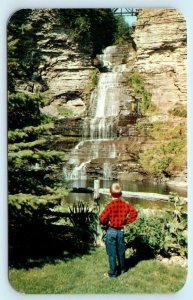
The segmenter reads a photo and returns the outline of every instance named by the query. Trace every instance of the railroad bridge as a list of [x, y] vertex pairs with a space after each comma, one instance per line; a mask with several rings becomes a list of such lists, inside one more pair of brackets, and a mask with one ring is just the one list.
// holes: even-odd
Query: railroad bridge
[[138, 10], [134, 8], [113, 8], [112, 10], [115, 15], [130, 16], [137, 16], [138, 12]]

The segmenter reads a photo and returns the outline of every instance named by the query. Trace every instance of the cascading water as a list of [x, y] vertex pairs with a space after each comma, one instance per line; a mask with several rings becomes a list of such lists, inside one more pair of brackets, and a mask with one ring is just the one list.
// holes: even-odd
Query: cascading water
[[104, 179], [111, 179], [112, 177], [112, 167], [110, 163], [111, 162], [104, 162], [103, 165], [103, 175]]
[[73, 150], [70, 155], [70, 158], [66, 167], [62, 170], [66, 179], [79, 180], [86, 180], [86, 170], [90, 163], [92, 163], [99, 158], [103, 160], [99, 167], [102, 167], [101, 176], [106, 179], [112, 178], [112, 169], [110, 160], [116, 158], [116, 150], [115, 143], [112, 142], [117, 136], [117, 126], [119, 118], [120, 108], [120, 100], [125, 96], [123, 92], [124, 73], [126, 66], [124, 63], [127, 53], [126, 49], [120, 51], [120, 46], [110, 46], [105, 49], [103, 54], [98, 56], [101, 66], [102, 71], [99, 76], [98, 83], [91, 95], [90, 102], [89, 116], [85, 119], [83, 127], [83, 139]]
[[118, 77], [119, 77], [117, 73], [101, 73], [98, 84], [96, 90], [94, 94], [95, 97], [92, 103], [95, 107], [95, 101], [96, 103], [96, 109], [95, 114], [88, 125], [90, 130], [90, 135], [91, 139], [110, 139], [116, 137], [116, 118], [119, 113], [119, 99], [121, 88], [118, 82]]

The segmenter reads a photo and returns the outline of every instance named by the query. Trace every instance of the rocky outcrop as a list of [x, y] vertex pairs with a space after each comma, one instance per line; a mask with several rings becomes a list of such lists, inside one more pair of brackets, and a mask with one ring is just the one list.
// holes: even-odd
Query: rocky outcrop
[[135, 30], [133, 36], [137, 51], [135, 66], [143, 76], [145, 80], [147, 88], [152, 94], [152, 100], [161, 113], [166, 113], [175, 106], [176, 102], [186, 105], [187, 97], [186, 65], [186, 22], [182, 14], [178, 11], [174, 9], [156, 9], [139, 9], [137, 20], [135, 24]]
[[17, 90], [26, 90], [30, 92], [37, 92], [44, 91], [47, 99], [48, 99], [48, 105], [42, 110], [45, 112], [56, 117], [80, 116], [86, 111], [86, 98], [84, 92], [85, 88], [89, 81], [91, 70], [94, 68], [91, 63], [91, 50], [88, 45], [87, 49], [80, 49], [80, 46], [72, 38], [69, 29], [62, 24], [60, 18], [60, 10], [54, 9], [33, 9], [28, 18], [28, 22], [33, 25], [35, 38], [32, 42], [36, 44], [33, 48], [35, 48], [35, 52], [31, 54], [39, 57], [39, 65], [36, 71], [35, 77], [40, 79], [39, 81], [27, 82], [19, 82]]

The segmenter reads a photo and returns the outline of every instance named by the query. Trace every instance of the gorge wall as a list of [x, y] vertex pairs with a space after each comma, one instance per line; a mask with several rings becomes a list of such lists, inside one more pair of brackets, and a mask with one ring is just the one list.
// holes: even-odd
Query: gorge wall
[[136, 59], [135, 66], [144, 77], [147, 83], [147, 87], [150, 91], [152, 95], [152, 100], [155, 104], [161, 113], [166, 113], [174, 107], [177, 102], [186, 105], [187, 97], [187, 81], [186, 77], [187, 65], [186, 30], [186, 22], [182, 14], [178, 11], [174, 9], [157, 9], [139, 9], [137, 20], [135, 24], [135, 30], [133, 36], [136, 46]]
[[[149, 122], [165, 122], [165, 128], [168, 133], [171, 128], [176, 128], [181, 125], [181, 131], [185, 131], [184, 136], [186, 136], [187, 124], [187, 120], [179, 114], [177, 115], [170, 113], [178, 107], [184, 108], [187, 112], [187, 34], [186, 21], [183, 15], [175, 9], [139, 9], [133, 36], [136, 47], [136, 59], [134, 65], [139, 71], [145, 80], [145, 85], [152, 95], [151, 99], [156, 107], [156, 111], [148, 117]], [[187, 158], [185, 153], [181, 153], [184, 160], [181, 160], [181, 167], [177, 167], [173, 169], [171, 179], [166, 181], [173, 183], [172, 178], [178, 186], [178, 184], [187, 184], [187, 166], [186, 162]], [[152, 147], [152, 141], [146, 142], [146, 149]], [[160, 145], [162, 143], [162, 136], [158, 137]], [[180, 161], [180, 154], [175, 159]], [[164, 146], [165, 140], [163, 141]]]
[[38, 79], [30, 82], [18, 82], [17, 90], [26, 90], [30, 92], [45, 92], [45, 95], [48, 100], [48, 104], [43, 110], [44, 112], [56, 117], [61, 118], [73, 112], [75, 116], [82, 115], [86, 108], [86, 96], [84, 91], [90, 77], [90, 73], [94, 68], [91, 62], [91, 50], [88, 44], [86, 50], [73, 40], [71, 36], [70, 29], [60, 22], [60, 10], [56, 9], [33, 9], [28, 18], [28, 24], [33, 25], [35, 36], [36, 38], [30, 44], [33, 50], [32, 55], [39, 57], [39, 65], [35, 74]]
[[[128, 73], [133, 68], [137, 68], [145, 80], [146, 86], [152, 95], [152, 100], [155, 104], [161, 113], [166, 113], [174, 107], [177, 102], [186, 105], [187, 97], [186, 61], [187, 57], [186, 48], [186, 23], [182, 14], [174, 9], [157, 9], [138, 9], [138, 13], [137, 20], [134, 25], [133, 40], [134, 38], [135, 48], [124, 49], [125, 53], [125, 62], [127, 61]], [[86, 114], [86, 107], [88, 103], [89, 96], [85, 91], [89, 83], [93, 70], [96, 70], [91, 57], [91, 50], [90, 45], [81, 48], [79, 44], [74, 42], [72, 37], [70, 36], [69, 29], [61, 25], [58, 20], [59, 10], [46, 9], [40, 10], [34, 9], [29, 17], [29, 23], [36, 24], [36, 48], [31, 55], [37, 55], [40, 59], [39, 65], [37, 72], [40, 80], [37, 82], [18, 82], [18, 90], [26, 90], [34, 92], [41, 91], [47, 91], [46, 96], [49, 100], [49, 105], [44, 109], [49, 113], [61, 117], [56, 107], [66, 107], [73, 110], [75, 115], [81, 115]]]
[[[145, 147], [150, 147], [157, 142], [140, 134], [136, 126], [137, 121], [144, 118], [148, 123], [153, 119], [163, 121], [171, 119], [170, 112], [178, 103], [186, 106], [187, 97], [186, 74], [186, 24], [182, 15], [174, 9], [139, 9], [133, 35], [134, 42], [133, 47], [130, 45], [118, 46], [112, 60], [112, 65], [122, 65], [124, 74], [121, 84], [124, 92], [120, 98], [117, 128], [117, 138], [112, 146], [116, 148], [116, 157], [110, 157], [111, 169], [114, 178], [143, 179], [147, 177], [139, 163], [139, 155]], [[91, 92], [95, 89], [92, 85], [93, 76], [97, 79], [102, 72], [111, 72], [111, 66], [101, 66], [99, 55], [93, 61], [90, 46], [82, 47], [72, 39], [69, 33], [69, 29], [61, 26], [58, 22], [59, 10], [44, 10], [33, 10], [29, 18], [29, 23], [36, 24], [36, 48], [35, 53], [40, 59], [37, 71], [40, 81], [18, 82], [17, 90], [25, 90], [31, 92], [43, 91], [48, 100], [43, 112], [57, 118], [52, 132], [54, 136], [75, 137], [74, 141], [63, 139], [48, 147], [62, 149], [68, 153], [65, 164], [69, 161], [73, 146], [81, 140], [83, 134], [84, 118], [94, 117], [89, 113]], [[140, 99], [129, 82], [130, 72], [136, 68], [144, 79], [145, 88], [152, 94], [152, 101], [156, 107], [156, 112], [152, 115], [145, 118], [141, 116], [138, 105]], [[102, 176], [104, 172], [100, 159], [95, 157], [91, 161], [87, 159], [87, 173], [92, 177]], [[172, 178], [179, 177], [181, 181], [186, 181], [186, 167], [184, 163], [181, 172], [172, 173]], [[172, 122], [176, 124], [180, 122], [185, 124], [186, 118], [173, 118]], [[85, 158], [88, 148], [82, 149], [81, 156]], [[106, 142], [100, 147], [103, 154]]]

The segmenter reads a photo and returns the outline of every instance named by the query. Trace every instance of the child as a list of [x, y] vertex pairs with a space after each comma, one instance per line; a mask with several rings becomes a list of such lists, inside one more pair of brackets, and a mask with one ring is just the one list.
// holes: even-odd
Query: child
[[130, 204], [122, 200], [120, 197], [122, 193], [121, 191], [121, 187], [119, 183], [113, 183], [110, 188], [110, 194], [113, 200], [106, 206], [102, 212], [99, 217], [99, 221], [102, 226], [107, 226], [106, 236], [105, 241], [107, 254], [109, 259], [109, 268], [110, 266], [109, 272], [104, 274], [104, 276], [109, 277], [115, 277], [119, 274], [117, 273], [116, 258], [118, 261], [118, 265], [121, 274], [126, 271], [125, 264], [125, 254], [124, 231], [124, 226], [130, 223], [134, 222], [137, 217], [137, 210]]

